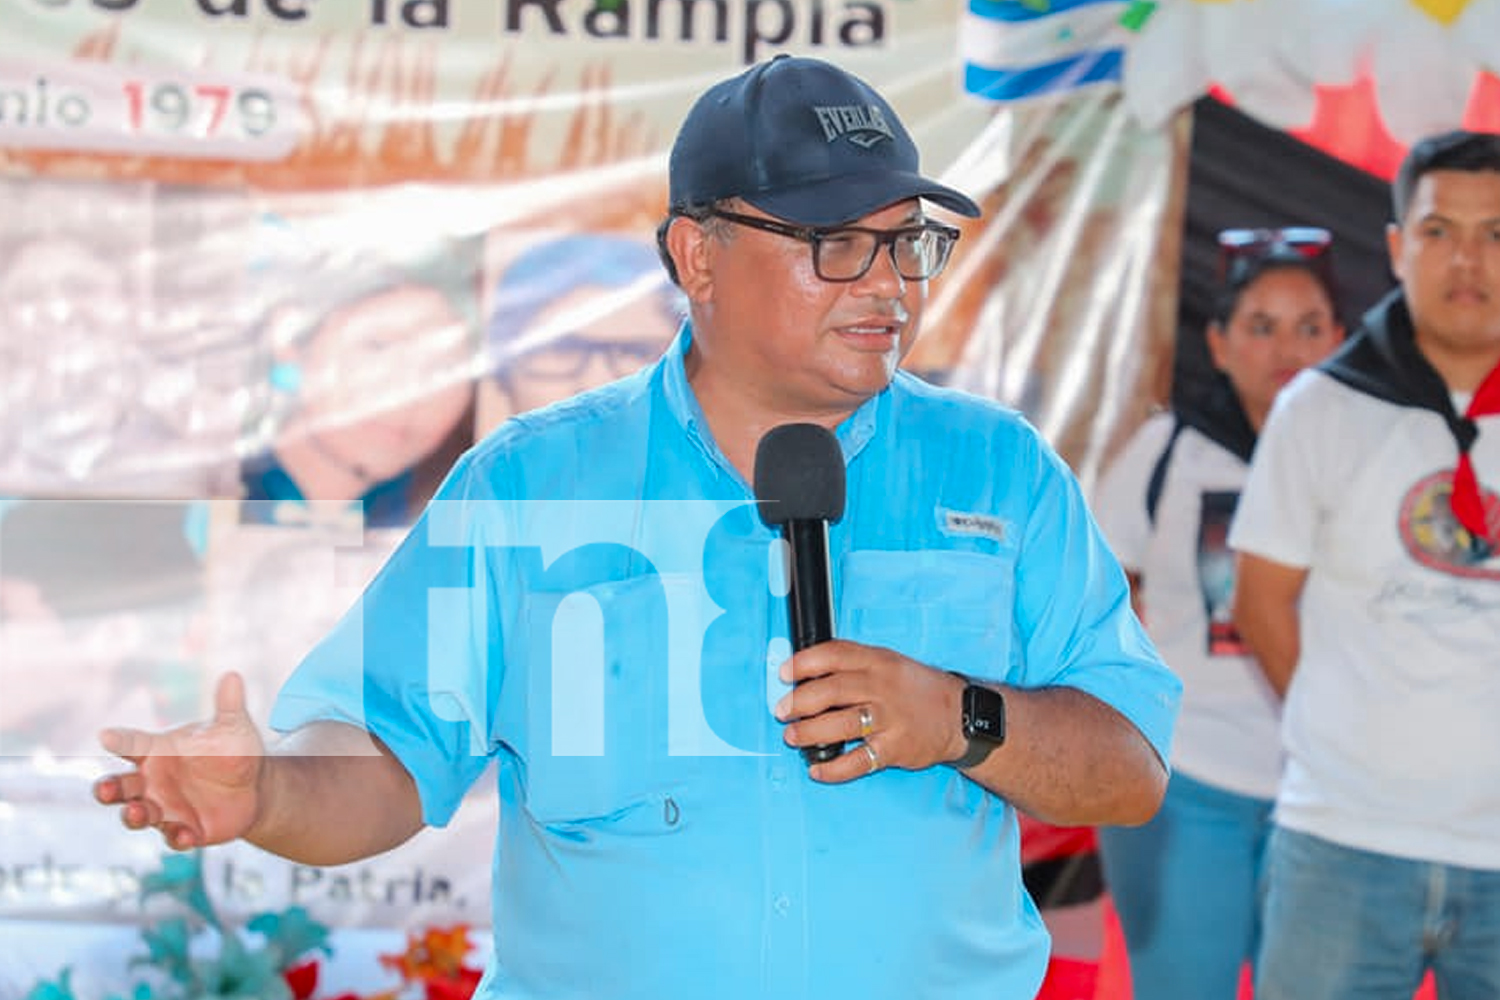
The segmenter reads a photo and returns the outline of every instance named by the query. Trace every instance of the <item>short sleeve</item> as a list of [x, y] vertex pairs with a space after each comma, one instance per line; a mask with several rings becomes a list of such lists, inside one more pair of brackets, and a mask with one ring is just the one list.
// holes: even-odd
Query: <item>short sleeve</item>
[[1168, 759], [1181, 693], [1181, 681], [1167, 668], [1132, 609], [1125, 575], [1098, 527], [1071, 472], [1047, 445], [1038, 438], [1031, 480], [1030, 514], [1025, 528], [1017, 570], [1019, 584], [1017, 622], [1023, 638], [1025, 686], [1063, 685], [1083, 690], [1118, 710], [1142, 732], [1164, 762]]
[[384, 743], [412, 775], [421, 797], [424, 820], [433, 825], [446, 824], [471, 784], [485, 768], [493, 743], [490, 714], [501, 677], [497, 639], [491, 630], [499, 626], [487, 580], [490, 543], [503, 528], [493, 522], [498, 504], [484, 503], [486, 482], [466, 459], [461, 459], [415, 525], [356, 603], [319, 645], [300, 663], [279, 694], [270, 719], [273, 728], [286, 731], [319, 720], [342, 721], [365, 729]]
[[1227, 540], [1230, 548], [1303, 569], [1312, 563], [1320, 512], [1318, 467], [1323, 464], [1315, 449], [1330, 436], [1331, 428], [1322, 425], [1318, 403], [1320, 374], [1309, 371], [1300, 374], [1278, 397], [1261, 432]]

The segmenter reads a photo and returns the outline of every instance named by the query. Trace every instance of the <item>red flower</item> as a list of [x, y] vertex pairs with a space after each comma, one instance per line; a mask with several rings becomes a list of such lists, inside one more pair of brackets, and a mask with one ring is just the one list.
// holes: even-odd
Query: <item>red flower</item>
[[285, 969], [282, 974], [293, 995], [294, 1000], [311, 1000], [316, 991], [319, 973], [319, 964], [317, 959], [311, 959], [301, 964]]
[[475, 992], [482, 977], [481, 971], [464, 966], [458, 970], [455, 978], [447, 980], [428, 980], [425, 984], [425, 1000], [470, 1000]]

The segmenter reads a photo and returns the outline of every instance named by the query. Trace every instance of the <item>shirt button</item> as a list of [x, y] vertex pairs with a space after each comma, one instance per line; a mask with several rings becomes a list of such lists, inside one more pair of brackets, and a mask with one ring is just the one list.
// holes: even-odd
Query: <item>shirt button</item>
[[776, 897], [773, 902], [773, 907], [777, 915], [784, 916], [788, 913], [791, 907], [791, 900], [786, 894], [781, 894]]

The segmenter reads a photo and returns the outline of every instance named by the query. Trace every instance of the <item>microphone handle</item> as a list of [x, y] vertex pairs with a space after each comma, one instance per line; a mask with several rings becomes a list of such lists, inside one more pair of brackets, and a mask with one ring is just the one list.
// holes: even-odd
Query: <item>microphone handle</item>
[[[828, 558], [828, 521], [793, 519], [783, 525], [783, 535], [790, 549], [790, 588], [788, 594], [792, 648], [796, 652], [833, 638], [832, 584]], [[802, 753], [807, 764], [831, 760], [843, 753], [844, 743], [803, 746]]]

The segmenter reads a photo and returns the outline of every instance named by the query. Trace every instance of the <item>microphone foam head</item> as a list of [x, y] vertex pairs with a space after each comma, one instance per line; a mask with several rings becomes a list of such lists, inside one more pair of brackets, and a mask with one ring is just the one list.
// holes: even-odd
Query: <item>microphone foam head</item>
[[820, 425], [805, 423], [780, 425], [766, 433], [758, 444], [754, 470], [754, 490], [761, 518], [767, 525], [778, 526], [794, 520], [817, 520], [836, 521], [842, 516], [845, 503], [846, 474], [842, 451], [833, 433]]

